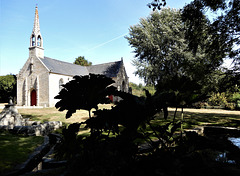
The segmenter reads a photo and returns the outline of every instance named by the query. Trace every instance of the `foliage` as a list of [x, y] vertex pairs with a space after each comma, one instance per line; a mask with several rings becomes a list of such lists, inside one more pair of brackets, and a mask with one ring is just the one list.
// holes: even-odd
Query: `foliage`
[[145, 91], [143, 90], [148, 90], [151, 95], [153, 95], [156, 91], [154, 87], [155, 86], [147, 85], [145, 86], [140, 83], [139, 85], [130, 82], [129, 84], [129, 88], [130, 86], [132, 89], [132, 94], [140, 97], [142, 96], [146, 96]]
[[79, 56], [79, 57], [75, 59], [74, 64], [80, 65], [83, 66], [91, 66], [92, 64], [92, 62], [90, 62], [87, 60], [86, 60], [84, 56]]
[[208, 98], [208, 103], [213, 106], [225, 106], [227, 103], [227, 98], [225, 94], [226, 93], [213, 93], [209, 99]]
[[[180, 128], [182, 121], [171, 122], [164, 124], [156, 123], [154, 124], [152, 120], [148, 120], [145, 115], [149, 115], [153, 112], [148, 111], [138, 119], [125, 117], [125, 112], [129, 111], [129, 104], [135, 104], [132, 106], [134, 114], [136, 107], [146, 108], [136, 115], [138, 115], [152, 107], [146, 104], [146, 100], [142, 99], [134, 98], [125, 94], [121, 96], [130, 101], [128, 105], [120, 104], [124, 108], [119, 107], [111, 112], [102, 110], [95, 114], [96, 116], [86, 121], [87, 126], [91, 128], [91, 135], [88, 137], [76, 136], [76, 132], [80, 124], [72, 124], [77, 127], [76, 130], [70, 130], [69, 133], [63, 133], [65, 143], [62, 144], [66, 147], [64, 151], [68, 153], [70, 165], [68, 171], [68, 175], [128, 175], [126, 174], [134, 175], [145, 174], [155, 175], [159, 172], [166, 175], [176, 173], [173, 175], [191, 175], [188, 170], [193, 167], [198, 169], [198, 173], [205, 174], [216, 174], [214, 167], [220, 169], [218, 173], [222, 172], [221, 168], [215, 160], [217, 153], [213, 157], [211, 152], [205, 152], [211, 150], [215, 151], [224, 151], [227, 147], [231, 147], [230, 143], [222, 139], [210, 139], [200, 136], [195, 133], [188, 133], [183, 137], [176, 134], [176, 130]], [[109, 132], [116, 133], [114, 137], [109, 136]], [[69, 142], [67, 139], [71, 132], [69, 139], [74, 139]], [[209, 168], [206, 173], [204, 168]], [[239, 153], [235, 153], [235, 156], [239, 156]], [[70, 125], [68, 129], [73, 129]], [[106, 136], [104, 130], [108, 132]], [[211, 167], [207, 167], [210, 162]], [[116, 126], [112, 123], [121, 125]], [[164, 168], [159, 171], [158, 168]]]
[[9, 98], [12, 97], [12, 98], [16, 97], [16, 76], [14, 75], [8, 75], [4, 76], [0, 76], [0, 102], [7, 103], [5, 102], [9, 102]]
[[110, 78], [107, 78], [107, 77], [103, 75], [99, 75], [89, 74], [91, 75], [81, 76], [74, 76], [72, 80], [64, 85], [63, 86], [62, 84], [63, 88], [55, 98], [55, 99], [59, 99], [61, 100], [56, 103], [55, 107], [60, 109], [58, 110], [61, 111], [67, 110], [66, 118], [68, 118], [79, 109], [84, 109], [89, 111], [89, 116], [91, 119], [91, 115], [90, 112], [92, 108], [98, 109], [98, 104], [101, 103], [105, 103], [109, 100], [106, 96], [112, 94], [110, 93], [116, 89], [116, 88], [110, 85], [115, 82]]
[[[216, 88], [212, 85], [216, 85], [216, 74], [220, 74], [216, 71], [222, 62], [222, 58], [217, 60], [216, 58], [213, 59], [207, 56], [201, 48], [197, 48], [196, 53], [189, 49], [189, 42], [185, 38], [186, 25], [183, 23], [180, 11], [172, 9], [166, 8], [159, 12], [155, 12], [145, 19], [140, 19], [140, 24], [130, 27], [129, 37], [126, 37], [136, 53], [134, 63], [137, 68], [136, 74], [143, 78], [146, 84], [151, 84], [155, 86], [158, 92], [171, 92], [181, 96], [181, 102], [185, 101], [184, 104], [193, 102], [193, 98], [196, 99], [205, 98], [211, 89]], [[203, 43], [207, 43], [206, 35], [207, 35], [208, 22], [206, 20], [201, 23], [203, 31], [200, 37]], [[182, 98], [189, 98], [192, 100], [185, 100]], [[188, 91], [185, 95], [185, 88]]]
[[[212, 158], [204, 152], [210, 149], [214, 151], [223, 151], [227, 145], [232, 146], [225, 141], [221, 142], [203, 137], [199, 136], [195, 133], [187, 133], [185, 136], [177, 134], [181, 128], [180, 134], [182, 134], [183, 124], [183, 112], [181, 112], [181, 119], [177, 120], [175, 112], [171, 121], [163, 123], [156, 123], [157, 119], [157, 113], [163, 112], [164, 119], [168, 120], [168, 112], [167, 108], [170, 104], [175, 102], [177, 98], [174, 93], [164, 92], [166, 93], [156, 93], [152, 95], [146, 90], [146, 97], [139, 97], [123, 92], [115, 90], [111, 92], [114, 96], [119, 96], [122, 100], [110, 109], [96, 110], [93, 117], [88, 119], [84, 122], [70, 125], [63, 130], [63, 141], [56, 152], [58, 157], [68, 159], [69, 163], [67, 175], [157, 175], [158, 172], [164, 175], [191, 175], [188, 169], [193, 167], [196, 168], [203, 168], [197, 173], [206, 174], [204, 169], [210, 162], [214, 165], [209, 168], [207, 173], [215, 174], [214, 168], [219, 167], [214, 157]], [[85, 128], [90, 128], [91, 132], [90, 136], [76, 136], [81, 126]], [[238, 156], [239, 148], [232, 156]], [[79, 83], [84, 79], [79, 79]], [[72, 81], [70, 84], [76, 85]], [[64, 101], [64, 95], [61, 100]], [[77, 103], [82, 101], [78, 99]], [[159, 168], [165, 168], [160, 171]], [[88, 78], [93, 80], [93, 77]], [[234, 160], [238, 161], [235, 157]], [[105, 82], [103, 79], [101, 82]]]
[[[240, 13], [240, 0], [214, 0], [210, 1], [206, 0], [195, 0], [189, 4], [185, 6], [182, 12], [182, 17], [187, 26], [186, 38], [189, 42], [189, 47], [193, 52], [198, 48], [202, 48], [202, 49], [206, 55], [216, 61], [222, 58], [226, 58], [232, 60], [234, 64], [234, 68], [229, 68], [225, 72], [224, 76], [219, 86], [220, 92], [224, 92], [230, 87], [234, 87], [236, 84], [239, 85], [240, 76], [239, 72], [240, 58], [240, 46], [239, 48], [240, 40], [240, 27], [239, 23]], [[204, 14], [209, 14], [207, 32], [207, 43], [204, 44], [199, 38], [203, 32], [200, 23], [206, 18]]]
[[[195, 0], [184, 7], [183, 12], [183, 18], [187, 23], [189, 28], [188, 33], [188, 40], [194, 43], [188, 46], [193, 49], [199, 46], [204, 47], [200, 41], [199, 43], [198, 37], [194, 37], [202, 34], [202, 30], [201, 32], [199, 27], [200, 27], [199, 23], [205, 18], [204, 15], [209, 8], [216, 17], [216, 18], [209, 20], [209, 22], [211, 21], [210, 25], [208, 29], [208, 36], [209, 40], [208, 45], [205, 46], [205, 53], [209, 56], [217, 59], [227, 57], [237, 60], [239, 60], [239, 55], [240, 51], [239, 47], [234, 47], [240, 45], [239, 41], [240, 27], [238, 22], [240, 15], [240, 0], [215, 0], [211, 1], [205, 0]], [[221, 14], [216, 12], [221, 11]]]
[[166, 0], [153, 0], [152, 2], [147, 4], [148, 7], [153, 9], [153, 11], [157, 10], [155, 9], [162, 10], [160, 9], [166, 5]]

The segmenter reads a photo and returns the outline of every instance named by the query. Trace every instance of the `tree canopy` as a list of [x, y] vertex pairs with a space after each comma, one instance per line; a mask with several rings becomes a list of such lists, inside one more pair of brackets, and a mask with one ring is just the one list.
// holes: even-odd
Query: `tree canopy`
[[[240, 60], [240, 46], [239, 48], [240, 40], [239, 41], [240, 33], [240, 26], [239, 22], [240, 18], [240, 0], [195, 0], [185, 6], [182, 10], [182, 15], [183, 21], [188, 25], [185, 37], [189, 42], [189, 48], [196, 53], [196, 49], [200, 46], [204, 47], [198, 37], [202, 35], [203, 30], [201, 29], [201, 25], [202, 21], [206, 19], [206, 13], [210, 14], [209, 17], [209, 21], [210, 23], [208, 32], [210, 41], [207, 45], [205, 43], [206, 52], [209, 56], [217, 58], [218, 57], [228, 58], [232, 59], [235, 64], [235, 70], [239, 70]], [[154, 12], [157, 8], [159, 10], [167, 4], [167, 0], [154, 0], [147, 4]]]
[[14, 98], [15, 96], [16, 98], [16, 76], [14, 75], [8, 75], [4, 76], [0, 76], [0, 102], [4, 102], [4, 103], [8, 102], [10, 97]]
[[[194, 94], [200, 96], [200, 94], [206, 94], [210, 89], [214, 88], [215, 77], [212, 75], [215, 75], [223, 61], [223, 57], [211, 57], [204, 51], [208, 48], [198, 47], [194, 49], [189, 48], [190, 42], [185, 37], [187, 30], [187, 25], [182, 20], [181, 12], [178, 10], [167, 8], [163, 8], [160, 12], [156, 11], [152, 13], [146, 18], [142, 18], [139, 24], [130, 27], [130, 32], [127, 38], [130, 44], [134, 49], [136, 59], [133, 62], [137, 69], [135, 73], [144, 79], [145, 83], [155, 85], [158, 91], [168, 91], [181, 92], [183, 94], [189, 91], [188, 95], [183, 97], [191, 97], [190, 94], [197, 90]], [[200, 43], [201, 41], [202, 46], [206, 45], [210, 42], [208, 37], [209, 23], [207, 19], [203, 18], [199, 23], [201, 31], [198, 37]]]
[[[206, 56], [201, 48], [198, 48], [194, 54], [188, 47], [189, 43], [185, 38], [186, 25], [182, 22], [180, 11], [168, 8], [164, 8], [159, 12], [156, 11], [151, 14], [146, 19], [142, 18], [139, 24], [130, 27], [129, 37], [126, 37], [131, 45], [134, 49], [136, 59], [133, 62], [137, 69], [136, 73], [148, 83], [153, 84], [161, 83], [172, 77], [179, 76], [177, 77], [186, 76], [192, 79], [199, 80], [205, 77], [206, 73], [210, 74], [214, 71], [221, 65], [222, 61], [221, 59], [217, 60], [212, 60]], [[207, 31], [208, 21], [206, 20], [201, 23], [201, 28]], [[203, 43], [207, 43], [206, 32], [202, 32], [201, 39]]]
[[226, 58], [230, 58], [234, 60], [236, 64], [239, 64], [240, 58], [240, 50], [239, 46], [240, 42], [240, 26], [239, 22], [240, 18], [240, 0], [215, 0], [211, 1], [205, 0], [195, 0], [184, 7], [182, 12], [182, 16], [188, 27], [187, 29], [186, 38], [190, 43], [189, 47], [194, 50], [202, 44], [198, 39], [199, 33], [201, 37], [201, 25], [199, 24], [205, 17], [206, 12], [212, 14], [216, 17], [212, 19], [209, 18], [209, 27], [208, 34], [209, 42], [205, 46], [206, 50], [205, 51], [210, 57], [219, 58], [219, 57]]
[[147, 4], [148, 7], [153, 9], [153, 11], [157, 10], [155, 9], [162, 10], [160, 9], [166, 5], [166, 0], [153, 0], [152, 2]]
[[80, 65], [83, 66], [91, 66], [92, 64], [92, 62], [90, 62], [87, 60], [86, 60], [84, 56], [79, 56], [79, 57], [75, 59], [74, 64]]

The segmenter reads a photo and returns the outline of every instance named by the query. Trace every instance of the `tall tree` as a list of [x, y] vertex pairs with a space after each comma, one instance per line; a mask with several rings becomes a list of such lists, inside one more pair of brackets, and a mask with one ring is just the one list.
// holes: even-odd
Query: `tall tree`
[[[210, 0], [212, 1], [204, 0], [195, 0], [189, 4], [185, 6], [182, 12], [182, 16], [183, 20], [187, 26], [186, 38], [189, 42], [189, 47], [193, 52], [199, 47], [203, 48], [206, 55], [207, 55], [213, 59], [217, 60], [220, 58], [232, 59], [234, 65], [234, 69], [229, 69], [225, 71], [225, 75], [221, 81], [221, 85], [219, 87], [224, 91], [230, 87], [240, 83], [240, 75], [239, 71], [240, 67], [240, 22], [240, 0]], [[211, 15], [216, 17], [209, 20], [210, 23], [207, 37], [209, 38], [209, 42], [206, 44], [202, 44], [198, 39], [202, 32], [201, 27], [199, 24], [203, 19], [206, 12]]]
[[84, 56], [79, 56], [79, 57], [75, 59], [74, 64], [80, 65], [83, 66], [91, 66], [92, 64], [92, 62], [90, 62], [87, 60], [86, 60]]
[[[139, 24], [130, 27], [129, 37], [126, 37], [131, 45], [134, 49], [136, 59], [133, 62], [137, 69], [136, 74], [143, 78], [147, 84], [152, 84], [156, 86], [159, 91], [168, 91], [173, 90], [176, 92], [182, 91], [183, 92], [189, 90], [189, 94], [197, 90], [199, 94], [204, 91], [208, 90], [212, 88], [213, 76], [223, 60], [221, 57], [217, 59], [209, 57], [204, 52], [203, 48], [199, 47], [193, 52], [193, 51], [189, 49], [189, 41], [185, 39], [186, 26], [182, 20], [180, 11], [168, 8], [164, 8], [159, 12], [157, 11], [153, 12], [150, 16], [145, 19], [141, 19]], [[208, 43], [208, 29], [209, 24], [208, 20], [205, 18], [200, 22], [202, 31], [200, 38], [203, 44]]]
[[[239, 64], [240, 58], [240, 46], [239, 48], [240, 40], [240, 26], [239, 22], [240, 18], [240, 0], [195, 0], [184, 7], [182, 15], [184, 21], [188, 28], [187, 29], [186, 38], [189, 42], [189, 47], [194, 50], [200, 46], [205, 49], [205, 53], [210, 57], [216, 58], [216, 59], [220, 57], [225, 58], [230, 58], [235, 60], [237, 64]], [[216, 17], [209, 20], [210, 23], [208, 33], [209, 42], [205, 46], [199, 41], [199, 33], [201, 37], [202, 32], [200, 23], [205, 17], [206, 12], [212, 14]]]

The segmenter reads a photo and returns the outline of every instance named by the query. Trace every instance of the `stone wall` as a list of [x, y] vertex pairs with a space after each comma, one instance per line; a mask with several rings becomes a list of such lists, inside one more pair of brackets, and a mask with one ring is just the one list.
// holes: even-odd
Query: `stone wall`
[[5, 105], [5, 107], [1, 113], [0, 116], [0, 130], [7, 130], [13, 133], [20, 134], [29, 135], [42, 136], [47, 135], [53, 131], [57, 129], [62, 127], [62, 122], [60, 121], [56, 121], [41, 123], [38, 121], [29, 121], [29, 119], [26, 119], [22, 117], [20, 113], [18, 113], [18, 111], [14, 104], [9, 103], [8, 105]]

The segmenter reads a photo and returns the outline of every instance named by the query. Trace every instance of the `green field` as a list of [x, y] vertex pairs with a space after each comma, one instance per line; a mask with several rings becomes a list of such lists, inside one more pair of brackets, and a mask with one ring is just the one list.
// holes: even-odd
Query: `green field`
[[[32, 137], [16, 136], [8, 133], [2, 132], [0, 134], [0, 173], [4, 171], [12, 169], [15, 166], [25, 161], [28, 157], [31, 152], [39, 145], [43, 142], [43, 137]], [[184, 119], [183, 128], [188, 129], [194, 128], [198, 126], [212, 125], [234, 127], [240, 127], [240, 111], [233, 111], [210, 109], [184, 109], [184, 113], [183, 115]], [[65, 115], [66, 111], [60, 112], [54, 108], [34, 108], [30, 109], [18, 109], [19, 113], [25, 118], [30, 118], [30, 120], [47, 121], [61, 121], [68, 124], [85, 121], [88, 117], [88, 111], [83, 110], [77, 111], [70, 119], [65, 119]], [[175, 109], [169, 107], [169, 115], [168, 120], [164, 120], [162, 113], [158, 114], [152, 124], [165, 124], [173, 119]], [[181, 119], [181, 113], [180, 108], [176, 115], [176, 120]], [[99, 108], [111, 108], [112, 105], [100, 105]]]

